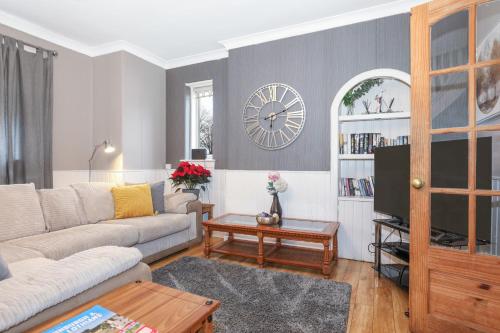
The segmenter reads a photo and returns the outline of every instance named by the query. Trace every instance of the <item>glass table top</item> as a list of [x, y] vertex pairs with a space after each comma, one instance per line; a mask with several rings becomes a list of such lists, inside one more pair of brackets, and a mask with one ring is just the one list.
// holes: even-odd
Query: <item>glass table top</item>
[[[316, 232], [325, 232], [329, 226], [330, 227], [332, 223], [319, 221], [305, 220], [294, 219], [284, 218], [281, 225], [266, 225], [266, 227], [275, 228], [279, 228], [289, 230], [303, 231]], [[260, 225], [256, 222], [256, 216], [233, 214], [229, 214], [217, 218], [213, 220], [213, 223], [231, 225], [243, 225], [245, 226], [256, 227]]]

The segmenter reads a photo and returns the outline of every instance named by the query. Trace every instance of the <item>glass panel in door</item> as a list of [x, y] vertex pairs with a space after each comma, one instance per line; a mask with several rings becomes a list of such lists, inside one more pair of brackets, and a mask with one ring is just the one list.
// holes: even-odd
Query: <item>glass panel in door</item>
[[478, 5], [477, 9], [476, 24], [476, 58], [478, 62], [487, 61], [500, 58], [500, 0], [495, 0]]
[[500, 196], [478, 196], [476, 199], [476, 236], [477, 240], [476, 251], [477, 253], [485, 255], [500, 256]]
[[431, 105], [432, 129], [446, 128], [463, 127], [468, 125], [468, 72], [460, 72], [436, 76], [432, 77], [431, 86]]
[[431, 29], [431, 66], [432, 70], [438, 70], [468, 64], [468, 31], [468, 11], [462, 11], [445, 18], [433, 25]]

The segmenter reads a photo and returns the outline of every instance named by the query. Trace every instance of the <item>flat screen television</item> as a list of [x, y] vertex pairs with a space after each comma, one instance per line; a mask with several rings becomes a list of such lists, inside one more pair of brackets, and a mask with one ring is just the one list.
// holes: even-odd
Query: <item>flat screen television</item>
[[[375, 148], [375, 184], [374, 207], [375, 211], [397, 218], [403, 223], [409, 224], [410, 200], [410, 145]], [[440, 141], [431, 143], [431, 183], [433, 187], [450, 188], [467, 188], [468, 174], [468, 140], [464, 139]], [[468, 197], [456, 195], [439, 195], [433, 194], [431, 201], [431, 217], [433, 230], [467, 236], [468, 232]], [[485, 138], [478, 138], [477, 152], [478, 158], [476, 182], [480, 188], [491, 188], [492, 174], [492, 142], [490, 137]], [[491, 240], [491, 199], [487, 197], [478, 197], [476, 211], [477, 239], [487, 241]]]
[[375, 181], [374, 188], [374, 207], [375, 211], [394, 217], [405, 223], [409, 223], [410, 199], [410, 145], [395, 146], [376, 148], [374, 152], [375, 154], [375, 168], [374, 177]]

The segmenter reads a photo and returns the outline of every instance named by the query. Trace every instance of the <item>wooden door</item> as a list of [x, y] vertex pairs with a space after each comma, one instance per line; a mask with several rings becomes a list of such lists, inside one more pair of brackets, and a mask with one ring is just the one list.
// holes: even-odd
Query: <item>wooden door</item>
[[498, 240], [500, 236], [500, 156], [500, 0], [489, 1], [471, 0], [438, 0], [413, 8], [411, 20], [412, 89], [411, 172], [412, 181], [411, 198], [410, 324], [412, 332], [500, 332], [500, 250]]

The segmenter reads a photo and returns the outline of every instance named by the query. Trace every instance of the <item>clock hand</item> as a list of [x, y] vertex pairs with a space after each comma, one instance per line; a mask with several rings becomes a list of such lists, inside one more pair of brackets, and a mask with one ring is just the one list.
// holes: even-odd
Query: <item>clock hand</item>
[[283, 110], [277, 113], [270, 115], [267, 116], [262, 119], [267, 120], [279, 115], [280, 114], [285, 112], [289, 109], [284, 109], [286, 110]]

